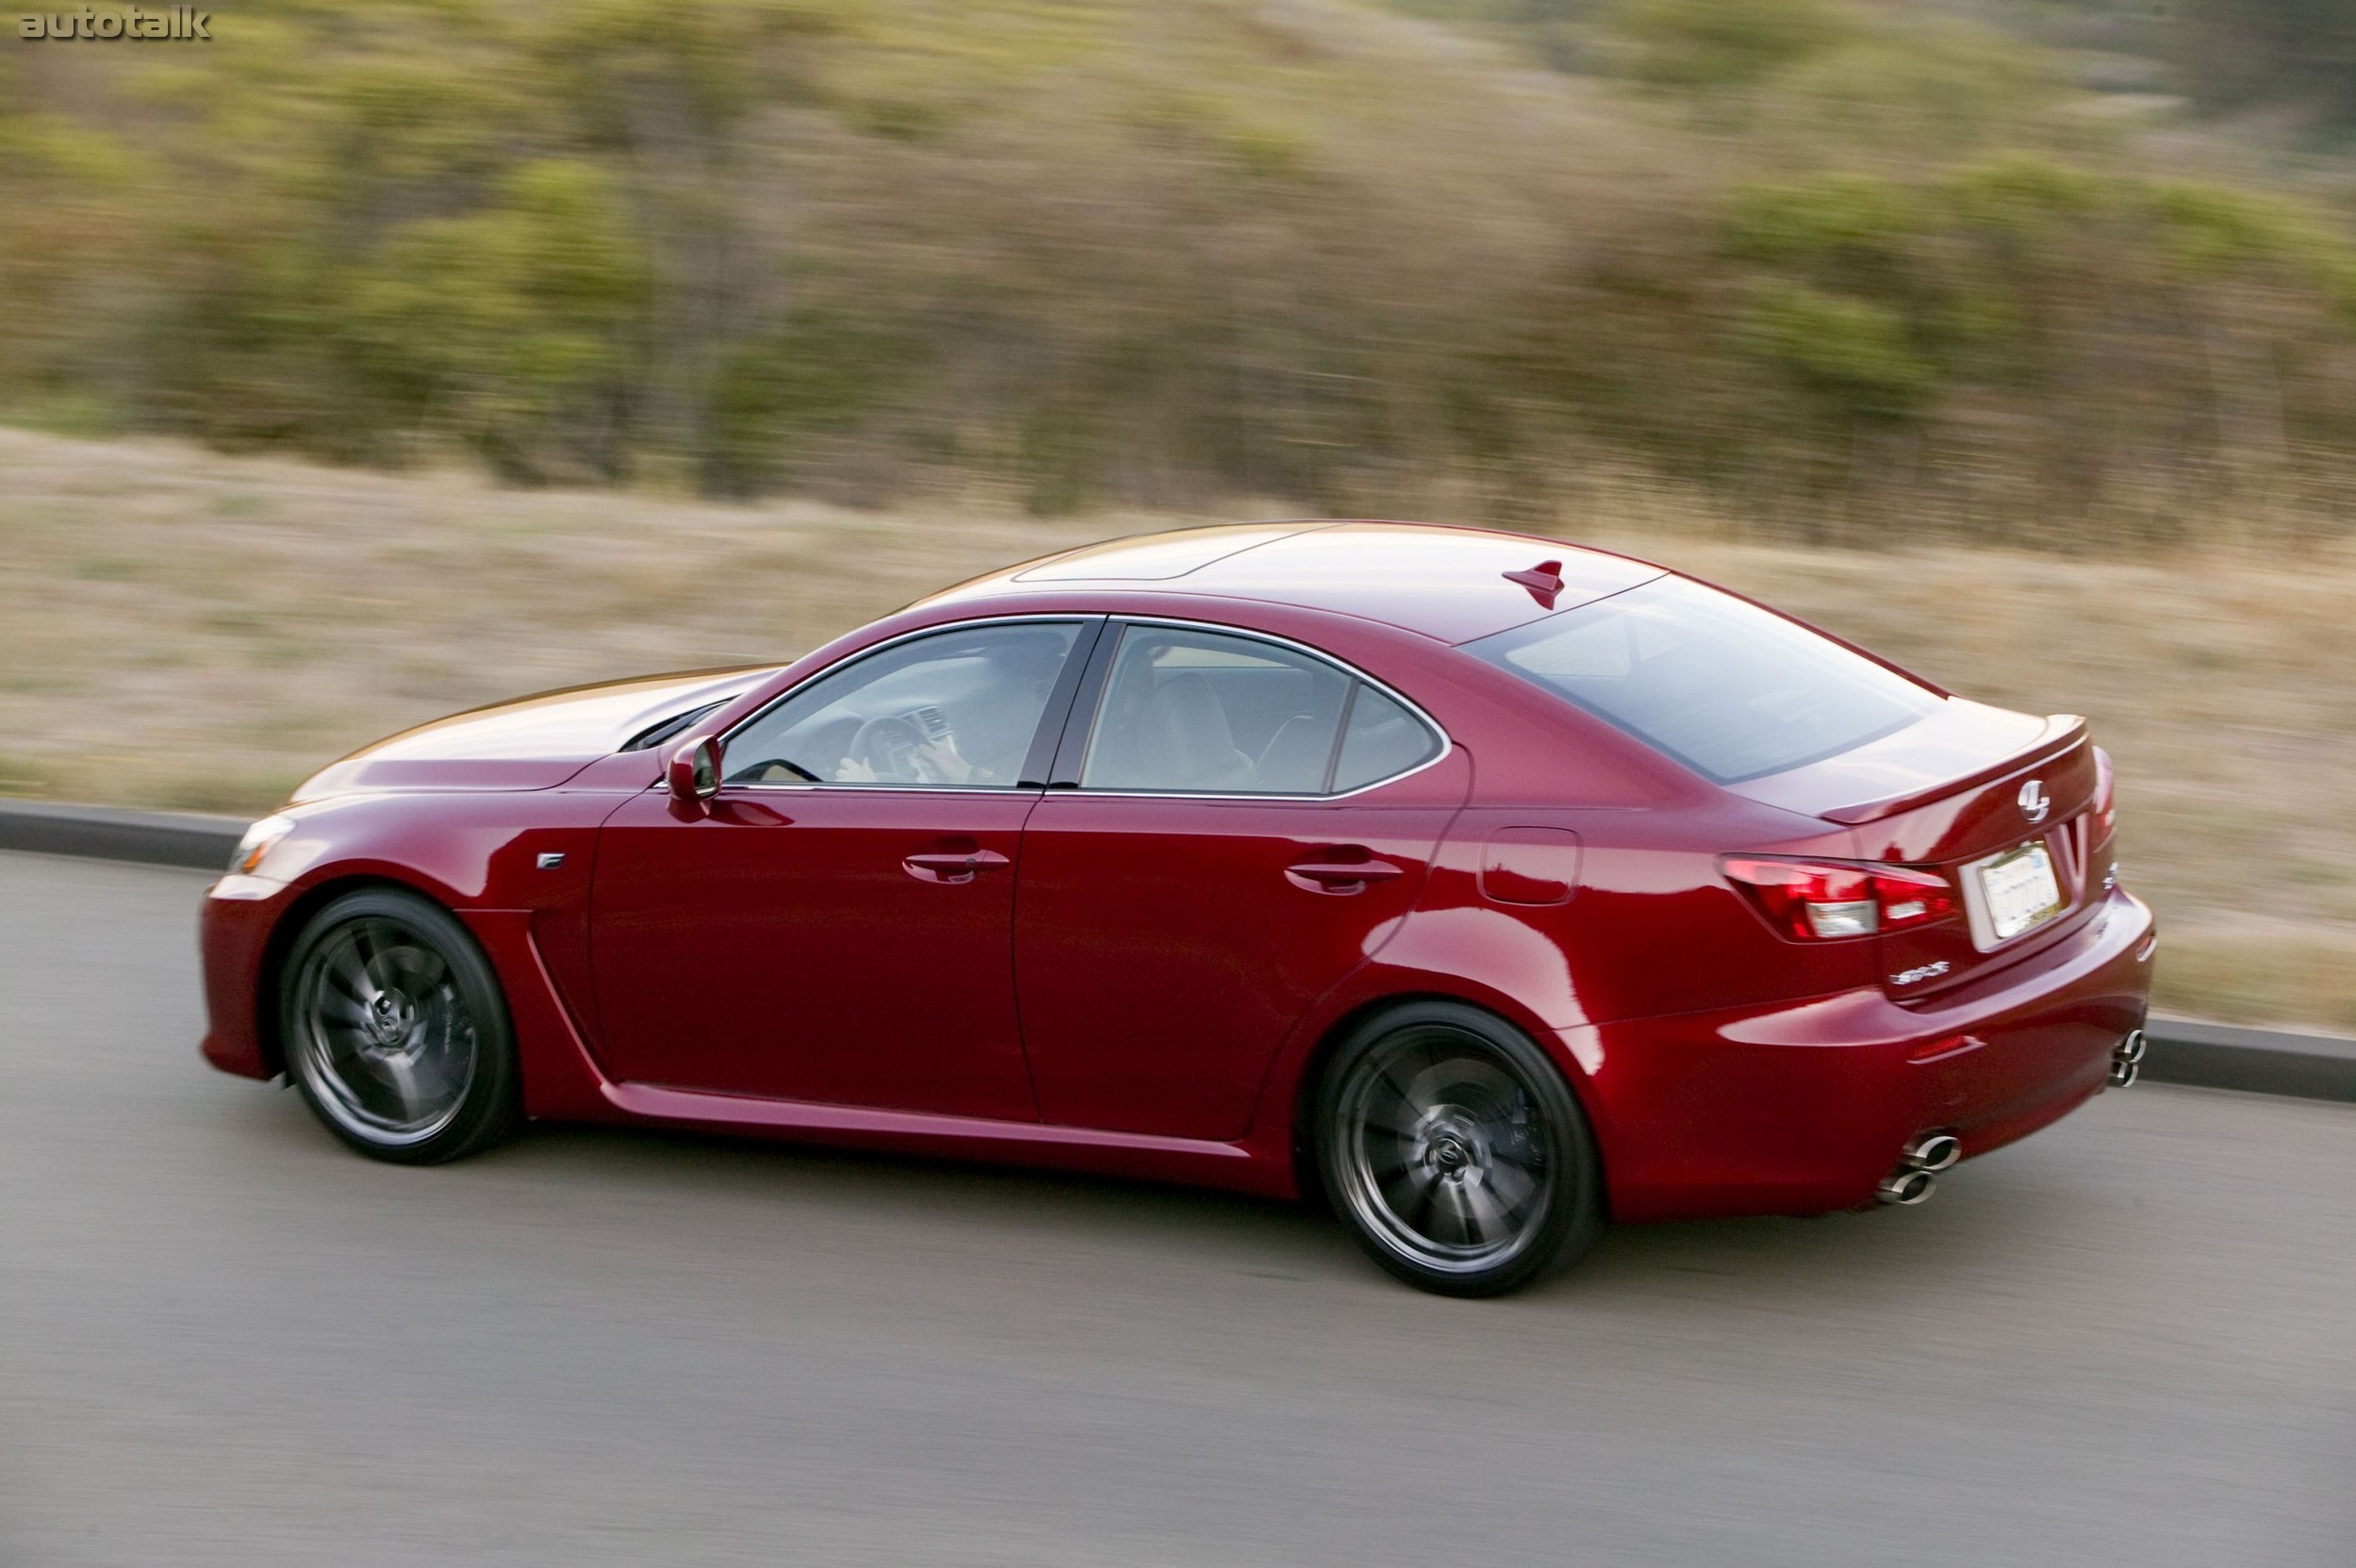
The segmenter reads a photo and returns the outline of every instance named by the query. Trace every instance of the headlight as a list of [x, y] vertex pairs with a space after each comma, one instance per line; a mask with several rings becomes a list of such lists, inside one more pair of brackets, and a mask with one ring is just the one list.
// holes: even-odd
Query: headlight
[[229, 869], [233, 874], [253, 874], [272, 849], [292, 832], [298, 826], [296, 819], [285, 815], [272, 815], [255, 821], [244, 832], [230, 861]]

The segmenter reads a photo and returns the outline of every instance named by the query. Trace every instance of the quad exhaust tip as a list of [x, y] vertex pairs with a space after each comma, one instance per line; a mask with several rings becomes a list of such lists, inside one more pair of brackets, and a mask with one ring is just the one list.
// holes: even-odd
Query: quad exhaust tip
[[1925, 1202], [1932, 1195], [1936, 1187], [1936, 1178], [1930, 1171], [1904, 1167], [1883, 1178], [1876, 1187], [1876, 1199], [1880, 1204], [1897, 1206], [1915, 1206]]
[[1962, 1147], [1958, 1138], [1949, 1132], [1932, 1132], [1919, 1135], [1908, 1143], [1903, 1153], [1903, 1164], [1906, 1168], [1925, 1173], [1936, 1173], [1952, 1167], [1962, 1158]]
[[2140, 1067], [2148, 1049], [2148, 1039], [2143, 1030], [2135, 1029], [2124, 1035], [2113, 1051], [2108, 1080], [2109, 1086], [2124, 1088], [2135, 1082], [2140, 1075]]

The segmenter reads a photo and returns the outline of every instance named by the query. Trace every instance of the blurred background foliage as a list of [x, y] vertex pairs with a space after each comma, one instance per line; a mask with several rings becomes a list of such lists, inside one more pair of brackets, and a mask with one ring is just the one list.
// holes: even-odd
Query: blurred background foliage
[[789, 489], [869, 505], [919, 494], [1013, 501], [1037, 511], [1244, 503], [1532, 522], [1574, 519], [1601, 481], [1705, 487], [1765, 532], [1841, 542], [1950, 534], [2055, 546], [2340, 531], [2356, 481], [2355, 9], [2341, 0], [588, 0], [541, 8], [448, 0], [244, 0], [202, 48], [24, 44], [0, 48], [0, 418], [74, 434], [157, 431], [371, 466], [476, 460], [511, 482], [627, 484], [735, 498]]

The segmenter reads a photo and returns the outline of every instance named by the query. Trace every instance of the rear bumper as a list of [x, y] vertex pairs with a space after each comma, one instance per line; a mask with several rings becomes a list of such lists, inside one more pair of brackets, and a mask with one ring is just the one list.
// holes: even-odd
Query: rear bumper
[[1635, 1220], [1750, 1213], [1817, 1213], [1866, 1204], [1909, 1138], [1932, 1129], [1955, 1132], [1970, 1158], [2056, 1121], [2106, 1085], [2112, 1048], [2145, 1018], [2156, 940], [2150, 910], [2123, 891], [2115, 891], [2077, 934], [1984, 982], [1928, 1005], [1900, 1006], [1875, 988], [1765, 1008], [1669, 1016], [1562, 1032], [1566, 1052], [1583, 1065], [1617, 1218]]

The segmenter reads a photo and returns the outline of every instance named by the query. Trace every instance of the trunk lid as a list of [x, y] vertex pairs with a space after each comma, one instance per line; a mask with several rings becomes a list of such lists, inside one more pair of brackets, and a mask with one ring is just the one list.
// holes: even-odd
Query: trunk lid
[[[1952, 885], [1960, 906], [1955, 917], [1878, 935], [1881, 984], [1894, 999], [1912, 1000], [1967, 983], [2051, 945], [2084, 923], [2102, 894], [2108, 847], [2094, 842], [2094, 808], [2100, 789], [2100, 766], [2083, 719], [2068, 714], [2035, 718], [1952, 697], [1925, 719], [1848, 753], [1734, 787], [1755, 799], [1841, 824], [1853, 834], [1857, 859], [1936, 871]], [[2031, 920], [2038, 906], [2056, 912]]]

